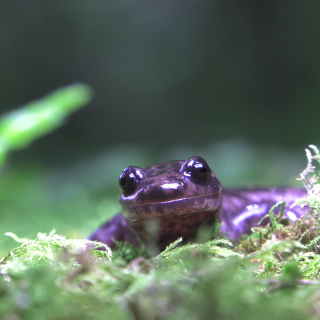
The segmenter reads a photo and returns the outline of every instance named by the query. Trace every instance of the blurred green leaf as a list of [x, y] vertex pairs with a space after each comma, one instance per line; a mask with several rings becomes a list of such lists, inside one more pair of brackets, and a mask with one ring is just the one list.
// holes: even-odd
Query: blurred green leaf
[[18, 110], [9, 113], [0, 118], [0, 167], [4, 162], [7, 154], [12, 150], [22, 148], [28, 145], [35, 139], [44, 135], [60, 126], [68, 115], [72, 112], [87, 104], [90, 100], [92, 96], [92, 92], [89, 86], [82, 84], [74, 84], [58, 90], [39, 100], [30, 103]]

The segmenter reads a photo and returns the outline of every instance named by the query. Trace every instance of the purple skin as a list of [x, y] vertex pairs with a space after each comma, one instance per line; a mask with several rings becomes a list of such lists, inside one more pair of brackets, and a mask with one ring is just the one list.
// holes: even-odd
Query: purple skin
[[[123, 242], [127, 241], [136, 246], [143, 244], [149, 249], [162, 251], [171, 243], [181, 237], [187, 242], [194, 238], [199, 227], [205, 225], [211, 226], [218, 220], [224, 223], [220, 230], [236, 243], [243, 233], [249, 234], [251, 230], [270, 209], [277, 202], [286, 201], [284, 217], [294, 222], [308, 211], [308, 208], [290, 207], [293, 202], [306, 195], [306, 190], [291, 187], [285, 188], [235, 189], [222, 189], [219, 181], [204, 159], [200, 157], [192, 157], [184, 161], [170, 161], [157, 164], [142, 169], [132, 166], [125, 168], [120, 176], [119, 183], [122, 190], [120, 201], [122, 212], [118, 214], [109, 221], [101, 226], [90, 235], [89, 240], [96, 240], [106, 244], [111, 248], [115, 248], [114, 240]], [[279, 213], [279, 205], [275, 211]], [[269, 221], [265, 218], [264, 225]]]

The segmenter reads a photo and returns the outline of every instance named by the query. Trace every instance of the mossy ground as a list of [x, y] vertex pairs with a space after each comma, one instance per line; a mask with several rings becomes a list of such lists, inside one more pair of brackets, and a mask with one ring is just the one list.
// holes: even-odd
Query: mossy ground
[[[114, 199], [107, 204], [101, 194], [72, 188], [60, 177], [59, 188], [63, 189], [60, 196], [65, 197], [68, 188], [68, 198], [63, 201], [55, 201], [56, 194], [45, 192], [44, 183], [39, 183], [42, 177], [40, 168], [6, 171], [2, 166], [0, 185], [0, 198], [2, 221], [0, 232], [7, 232], [8, 237], [1, 237], [0, 253], [4, 256], [0, 263], [0, 319], [8, 320], [77, 319], [134, 319], [138, 320], [187, 319], [315, 319], [320, 314], [319, 293], [320, 242], [319, 227], [319, 217], [320, 207], [319, 188], [312, 161], [320, 161], [319, 150], [311, 145], [314, 154], [307, 150], [308, 166], [300, 175], [309, 195], [298, 203], [310, 206], [310, 213], [297, 221], [295, 225], [282, 226], [280, 217], [270, 212], [270, 224], [262, 228], [256, 227], [252, 235], [244, 237], [235, 247], [226, 239], [217, 237], [217, 229], [213, 230], [211, 240], [201, 244], [192, 243], [182, 246], [178, 240], [157, 256], [149, 258], [147, 252], [138, 250], [127, 244], [119, 244], [115, 252], [91, 249], [95, 244], [86, 240], [68, 239], [49, 230], [59, 223], [59, 233], [66, 231], [66, 235], [79, 235], [93, 229], [97, 222], [92, 213], [101, 212], [101, 222], [117, 210]], [[0, 119], [0, 166], [6, 159], [10, 151], [27, 145], [36, 138], [58, 126], [71, 111], [88, 101], [90, 95], [87, 86], [76, 86], [61, 90]], [[36, 228], [49, 233], [39, 233], [35, 240], [21, 239], [9, 231], [28, 237]], [[20, 242], [19, 246], [4, 242], [6, 238]], [[240, 170], [245, 178], [248, 171]]]
[[271, 223], [265, 227], [257, 227], [252, 235], [244, 237], [235, 248], [227, 239], [214, 239], [202, 244], [192, 243], [179, 247], [179, 239], [158, 256], [149, 258], [146, 252], [140, 252], [129, 245], [119, 245], [115, 252], [95, 250], [88, 252], [87, 245], [93, 245], [85, 240], [69, 240], [52, 233], [48, 235], [39, 234], [37, 240], [15, 239], [24, 243], [10, 252], [1, 262], [0, 294], [2, 299], [0, 313], [1, 319], [109, 319], [188, 319], [314, 319], [320, 313], [319, 296], [320, 259], [319, 252], [319, 203], [317, 177], [311, 175], [313, 171], [312, 160], [319, 160], [318, 150], [314, 149], [315, 155], [308, 154], [309, 164], [307, 169], [301, 174], [301, 178], [307, 187], [309, 195], [305, 199], [299, 200], [300, 204], [310, 206], [310, 213], [294, 224], [287, 226], [282, 225], [279, 217], [270, 212]]

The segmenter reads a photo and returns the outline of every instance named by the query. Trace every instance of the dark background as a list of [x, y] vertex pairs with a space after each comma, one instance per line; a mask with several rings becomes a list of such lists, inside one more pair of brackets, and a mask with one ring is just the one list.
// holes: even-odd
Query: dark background
[[119, 188], [117, 181], [122, 169], [129, 165], [145, 166], [162, 161], [187, 158], [196, 155], [204, 156], [224, 186], [247, 187], [253, 186], [302, 185], [296, 178], [306, 165], [304, 150], [310, 143], [319, 145], [318, 130], [320, 115], [320, 1], [229, 1], [173, 0], [167, 1], [33, 0], [23, 1], [0, 1], [0, 114], [4, 114], [57, 89], [75, 82], [88, 83], [96, 94], [91, 103], [71, 116], [59, 130], [39, 139], [26, 149], [12, 152], [0, 172], [0, 255], [15, 247], [16, 243], [3, 235], [8, 231], [34, 239], [38, 231], [49, 233], [52, 229], [71, 238], [83, 238], [121, 209], [118, 203]]
[[[230, 139], [243, 139], [262, 146], [275, 145], [290, 148], [305, 148], [309, 143], [318, 143], [320, 64], [320, 5], [318, 1], [188, 1], [76, 1], [12, 0], [0, 2], [0, 112], [4, 113], [29, 101], [38, 98], [59, 87], [80, 81], [91, 85], [96, 95], [92, 103], [72, 116], [64, 126], [54, 133], [37, 141], [23, 153], [24, 159], [36, 160], [48, 165], [57, 165], [122, 144], [142, 145], [152, 149], [183, 145], [198, 147]], [[22, 153], [16, 153], [14, 157], [21, 157]]]

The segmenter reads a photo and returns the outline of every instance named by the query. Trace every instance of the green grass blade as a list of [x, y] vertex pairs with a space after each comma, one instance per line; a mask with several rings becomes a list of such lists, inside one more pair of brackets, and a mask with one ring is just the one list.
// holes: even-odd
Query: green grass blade
[[74, 84], [56, 91], [39, 100], [31, 102], [20, 109], [16, 110], [5, 115], [0, 118], [0, 167], [4, 162], [7, 154], [12, 150], [22, 148], [27, 146], [34, 140], [52, 131], [61, 125], [69, 114], [85, 105], [91, 100], [92, 94], [91, 88], [83, 84]]

